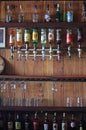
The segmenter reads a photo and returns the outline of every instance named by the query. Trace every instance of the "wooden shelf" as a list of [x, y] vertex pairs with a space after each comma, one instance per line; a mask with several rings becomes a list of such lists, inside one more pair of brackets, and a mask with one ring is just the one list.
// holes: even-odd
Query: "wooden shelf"
[[0, 22], [0, 27], [8, 27], [6, 28], [15, 27], [23, 27], [36, 28], [34, 27], [41, 28], [43, 27], [48, 28], [71, 28], [76, 27], [74, 28], [81, 27], [86, 27], [86, 23], [78, 22], [80, 23], [75, 22], [77, 23], [72, 22], [74, 23], [60, 22], [61, 23], [55, 22], [51, 22], [47, 23], [43, 22], [36, 23], [28, 22], [21, 23], [15, 22], [10, 23]]
[[15, 111], [24, 112], [28, 112], [26, 111], [31, 112], [47, 112], [45, 111], [50, 112], [68, 112], [66, 113], [70, 112], [68, 113], [75, 112], [79, 113], [78, 112], [80, 113], [81, 112], [86, 112], [86, 107], [59, 107], [49, 106], [51, 107], [45, 106], [40, 106], [36, 107], [30, 106], [32, 107], [18, 106], [1, 106], [0, 109], [0, 111], [7, 111], [5, 112], [9, 111], [14, 112]]
[[59, 76], [61, 75], [55, 76], [29, 76], [15, 75], [0, 75], [0, 81], [4, 80], [7, 81], [13, 81], [11, 80], [19, 81], [23, 81], [21, 80], [28, 81], [57, 81], [60, 82], [58, 81], [71, 82], [86, 82], [86, 76], [72, 76], [74, 75], [70, 76]]

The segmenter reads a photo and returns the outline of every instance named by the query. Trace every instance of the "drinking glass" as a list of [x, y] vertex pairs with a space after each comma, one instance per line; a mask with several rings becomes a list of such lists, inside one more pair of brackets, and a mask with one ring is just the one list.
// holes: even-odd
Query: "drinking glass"
[[77, 107], [82, 107], [83, 106], [82, 97], [77, 97]]
[[1, 87], [0, 85], [1, 97], [1, 104], [2, 106], [6, 106], [7, 104], [7, 96], [6, 98], [7, 92], [7, 86], [6, 81], [1, 81], [1, 85], [0, 83]]
[[8, 101], [9, 106], [14, 106], [15, 104], [15, 98], [16, 86], [16, 81], [10, 81], [10, 85], [9, 88], [10, 86], [9, 91], [9, 101], [8, 99], [9, 103]]
[[20, 84], [21, 91], [21, 95], [22, 105], [25, 105], [25, 101], [26, 93], [27, 86], [25, 81], [21, 81]]

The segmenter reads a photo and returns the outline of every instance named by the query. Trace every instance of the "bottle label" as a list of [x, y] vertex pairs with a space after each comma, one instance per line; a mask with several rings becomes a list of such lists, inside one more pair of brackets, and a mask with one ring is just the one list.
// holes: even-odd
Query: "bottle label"
[[44, 124], [44, 130], [48, 130], [48, 124]]
[[72, 40], [72, 34], [68, 33], [67, 33], [67, 38], [66, 42], [67, 44], [71, 44]]
[[48, 42], [47, 41], [46, 39], [47, 39], [46, 35], [46, 31], [42, 32], [41, 33], [41, 44], [45, 44], [44, 45]]
[[46, 22], [50, 22], [51, 18], [50, 19], [50, 15], [46, 14], [44, 18]]
[[53, 123], [53, 130], [58, 130], [58, 124], [57, 123]]
[[16, 130], [21, 130], [21, 122], [16, 122], [15, 125]]
[[38, 42], [38, 32], [33, 32], [32, 38], [33, 40], [33, 42]]
[[82, 128], [81, 126], [79, 130], [83, 130], [83, 126]]
[[27, 122], [25, 122], [25, 130], [29, 130], [29, 123]]
[[48, 41], [50, 42], [54, 41], [54, 33], [53, 32], [49, 32], [48, 35]]
[[13, 122], [8, 122], [8, 129], [13, 129]]
[[73, 122], [72, 121], [70, 125], [72, 129], [73, 128], [75, 127], [75, 123]]
[[67, 124], [66, 123], [62, 123], [62, 130], [67, 130]]
[[29, 33], [25, 33], [24, 37], [24, 41], [27, 42], [31, 41], [30, 40], [30, 34]]
[[22, 40], [22, 34], [21, 33], [17, 33], [17, 42], [21, 42]]
[[34, 130], [36, 130], [38, 127], [38, 122], [33, 122], [34, 128]]
[[73, 22], [73, 13], [69, 11], [67, 13], [67, 22]]

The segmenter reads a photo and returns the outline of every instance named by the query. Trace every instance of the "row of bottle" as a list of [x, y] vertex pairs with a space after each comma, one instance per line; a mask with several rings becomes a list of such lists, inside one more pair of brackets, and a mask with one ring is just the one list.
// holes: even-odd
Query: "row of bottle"
[[[60, 58], [61, 54], [61, 50], [62, 36], [63, 38], [62, 33], [62, 29], [58, 28], [60, 29], [48, 28], [50, 29], [42, 28], [40, 31], [38, 28], [34, 28], [31, 30], [28, 28], [25, 29], [23, 33], [23, 31], [22, 28], [18, 28], [18, 30], [17, 28], [15, 33], [14, 29], [10, 30], [9, 37], [9, 45], [11, 48], [11, 58], [12, 56], [13, 58], [15, 43], [18, 48], [18, 53], [20, 57], [21, 51], [22, 45], [23, 47], [25, 43], [25, 53], [26, 57], [28, 57], [29, 49], [29, 47], [32, 39], [33, 47], [33, 51], [34, 59], [36, 59], [37, 50], [36, 52], [37, 45], [39, 41], [39, 39], [41, 43], [42, 49], [40, 50], [42, 54], [42, 59], [44, 59], [45, 55], [45, 48], [48, 42], [49, 44], [49, 48], [50, 60], [52, 56], [51, 56], [53, 51], [52, 47], [54, 47], [56, 41], [57, 47], [56, 46], [56, 51], [58, 58], [58, 60], [62, 59]], [[73, 46], [73, 33], [72, 29], [67, 29], [66, 36], [65, 35], [66, 39], [66, 44], [68, 48], [67, 49], [68, 57], [71, 57], [71, 46]], [[76, 48], [78, 52], [78, 56], [79, 58], [81, 57], [81, 53], [82, 49], [81, 50], [82, 34], [82, 30], [81, 28], [77, 28], [77, 48]], [[40, 36], [40, 40], [39, 37], [39, 35]], [[23, 39], [24, 36], [24, 41]], [[32, 38], [31, 36], [32, 34]]]
[[17, 113], [14, 116], [14, 113], [7, 113], [9, 114], [5, 113], [5, 114], [0, 113], [0, 130], [40, 130], [38, 129], [47, 130], [85, 130], [85, 122], [83, 118], [83, 114], [81, 114], [81, 116], [79, 120], [77, 122], [74, 115], [75, 114], [72, 114], [70, 119], [67, 119], [67, 117], [65, 113], [64, 112], [62, 116], [61, 114], [61, 118], [60, 120], [58, 116], [57, 118], [57, 114], [56, 112], [54, 113], [52, 119], [46, 111], [45, 115], [41, 115], [41, 117], [38, 116], [37, 112], [33, 115], [26, 113], [21, 114]]
[[[65, 9], [63, 11], [60, 7], [60, 4], [58, 3], [55, 5], [54, 6], [56, 11], [55, 12], [55, 20], [53, 20], [53, 19], [50, 12], [50, 8], [49, 4], [47, 5], [46, 6], [46, 13], [44, 15], [44, 20], [42, 21], [48, 22], [55, 21], [60, 22], [64, 21], [65, 23], [65, 21], [69, 22], [73, 22], [73, 14], [72, 3], [70, 2], [69, 1], [67, 7], [68, 5], [67, 9], [68, 8], [67, 12]], [[12, 22], [13, 21], [13, 17], [14, 17], [11, 9], [9, 8], [12, 8], [8, 5], [7, 4], [6, 16], [6, 20], [4, 21], [8, 22]], [[32, 22], [39, 22], [39, 15], [37, 5], [34, 5], [34, 11], [32, 17]], [[25, 18], [24, 9], [23, 11], [22, 5], [20, 5], [20, 9], [18, 13], [18, 22], [24, 22]], [[86, 22], [86, 3], [84, 2], [83, 1], [82, 7], [81, 11], [82, 9], [81, 17], [82, 15], [81, 21]]]

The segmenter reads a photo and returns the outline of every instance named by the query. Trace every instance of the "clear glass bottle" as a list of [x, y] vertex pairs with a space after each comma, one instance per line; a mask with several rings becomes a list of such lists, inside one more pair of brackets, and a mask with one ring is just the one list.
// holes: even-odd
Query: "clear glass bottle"
[[44, 16], [44, 21], [46, 22], [50, 22], [51, 20], [51, 16], [49, 8], [49, 3], [46, 7], [46, 12]]
[[6, 23], [12, 22], [12, 12], [9, 5], [7, 5], [6, 14], [6, 21], [5, 19]]
[[20, 22], [24, 22], [24, 12], [21, 4], [19, 7], [19, 9], [18, 20], [19, 24]]
[[38, 12], [37, 5], [34, 5], [34, 12], [32, 16], [32, 20], [34, 23], [39, 21], [39, 16]]

